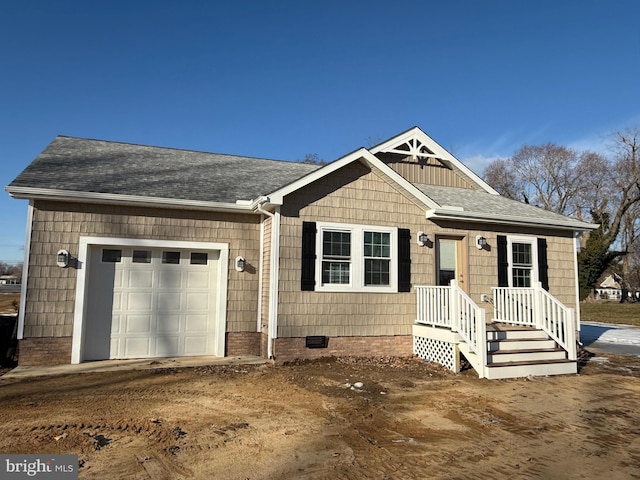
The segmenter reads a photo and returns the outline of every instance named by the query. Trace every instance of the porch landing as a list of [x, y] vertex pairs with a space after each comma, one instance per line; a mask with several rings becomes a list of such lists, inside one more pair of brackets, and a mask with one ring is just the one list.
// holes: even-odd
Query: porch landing
[[481, 378], [496, 379], [569, 374], [577, 374], [577, 362], [568, 359], [566, 350], [562, 348], [542, 330], [531, 327], [495, 322], [486, 322], [486, 362], [480, 362], [478, 353], [473, 351], [458, 333], [446, 328], [417, 324], [413, 327], [414, 343], [414, 353], [425, 360], [439, 363], [456, 372], [460, 371], [460, 355], [464, 356], [471, 364]]

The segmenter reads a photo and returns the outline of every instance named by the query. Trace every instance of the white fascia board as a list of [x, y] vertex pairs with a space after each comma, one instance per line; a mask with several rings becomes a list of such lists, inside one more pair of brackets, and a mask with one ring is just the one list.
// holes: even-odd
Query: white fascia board
[[398, 184], [412, 195], [424, 203], [427, 208], [436, 208], [441, 207], [416, 187], [376, 157], [368, 150], [363, 147], [313, 172], [269, 195], [268, 196], [268, 205], [282, 205], [284, 201], [285, 196], [355, 161], [363, 160], [368, 164], [380, 170], [392, 180]]
[[434, 209], [426, 211], [426, 218], [433, 220], [452, 220], [479, 223], [519, 226], [531, 226], [576, 231], [584, 231], [597, 229], [599, 225], [573, 220], [560, 220], [556, 221], [544, 219], [528, 219], [520, 216], [498, 215], [492, 215], [488, 214], [480, 215], [457, 210]]
[[361, 148], [353, 152], [318, 169], [283, 187], [268, 195], [269, 205], [282, 205], [285, 196], [294, 192], [335, 171], [352, 162], [362, 158], [364, 154], [369, 152], [365, 149]]
[[256, 201], [236, 203], [229, 203], [153, 197], [130, 195], [72, 191], [26, 187], [8, 187], [4, 189], [14, 198], [19, 199], [84, 202], [98, 204], [106, 204], [131, 205], [153, 207], [164, 207], [194, 210], [204, 210], [234, 212], [251, 212], [255, 209]]
[[500, 194], [459, 160], [441, 146], [418, 127], [414, 127], [406, 132], [372, 148], [371, 153], [375, 154], [404, 143], [413, 137], [417, 138], [428, 148], [436, 154], [437, 159], [444, 161], [445, 163], [449, 163], [455, 168], [461, 171], [472, 180], [480, 187], [488, 193], [495, 195]]

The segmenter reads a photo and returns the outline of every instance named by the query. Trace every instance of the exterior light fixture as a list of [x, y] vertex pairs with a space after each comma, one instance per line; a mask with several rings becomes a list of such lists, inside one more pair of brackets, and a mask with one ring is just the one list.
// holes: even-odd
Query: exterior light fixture
[[246, 262], [243, 256], [237, 256], [235, 262], [235, 267], [238, 272], [242, 272], [245, 270], [245, 266]]
[[487, 244], [487, 239], [484, 237], [480, 235], [477, 235], [476, 238], [476, 247], [480, 250], [484, 249]]
[[425, 232], [419, 231], [417, 234], [417, 244], [422, 247], [427, 246], [428, 246], [429, 242], [430, 242], [428, 236]]
[[62, 249], [57, 252], [57, 266], [62, 268], [66, 268], [69, 266], [70, 254], [68, 250], [66, 250]]

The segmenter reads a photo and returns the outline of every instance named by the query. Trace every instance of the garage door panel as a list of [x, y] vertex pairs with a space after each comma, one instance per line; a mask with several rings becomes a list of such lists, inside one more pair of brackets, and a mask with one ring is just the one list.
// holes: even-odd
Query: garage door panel
[[180, 310], [182, 307], [182, 293], [159, 292], [157, 302], [158, 312], [161, 313]]
[[206, 337], [198, 336], [194, 336], [192, 337], [185, 337], [184, 341], [185, 343], [185, 350], [191, 352], [195, 355], [207, 355], [207, 341]]
[[152, 333], [152, 319], [151, 315], [135, 315], [127, 314], [126, 317], [126, 326], [125, 333]]
[[114, 290], [113, 295], [113, 304], [112, 308], [115, 312], [116, 311], [122, 310], [122, 300], [123, 296], [121, 292], [115, 292]]
[[208, 323], [209, 320], [207, 315], [186, 315], [185, 328], [185, 333], [190, 333], [201, 332], [203, 333], [207, 331]]
[[180, 314], [175, 314], [173, 315], [156, 315], [156, 331], [160, 333], [175, 333], [180, 331]]
[[[123, 279], [123, 274], [122, 270], [116, 269], [114, 273], [114, 287], [117, 288], [122, 288], [124, 284]], [[113, 264], [106, 264], [109, 265], [115, 265]]]
[[182, 273], [179, 269], [178, 265], [173, 266], [169, 266], [164, 269], [159, 271], [159, 278], [158, 287], [162, 289], [177, 289], [182, 287]]
[[204, 271], [202, 272], [187, 272], [187, 288], [209, 288], [210, 279], [210, 275], [209, 271]]
[[147, 357], [151, 356], [150, 345], [152, 340], [147, 336], [142, 337], [134, 336], [128, 336], [123, 339], [124, 343], [124, 354], [125, 358], [136, 358]]
[[131, 288], [152, 288], [153, 284], [154, 272], [151, 270], [132, 270], [129, 274], [129, 279], [128, 286]]
[[147, 311], [151, 310], [153, 302], [153, 297], [152, 292], [131, 292], [127, 294], [127, 304], [123, 306], [127, 311], [136, 310], [142, 310]]
[[155, 338], [155, 352], [156, 356], [177, 356], [181, 355], [180, 343], [181, 339], [179, 336], [163, 336]]
[[118, 314], [114, 314], [113, 316], [112, 314], [111, 330], [111, 334], [117, 334], [121, 333], [122, 317], [122, 316]]
[[207, 311], [209, 308], [209, 297], [208, 293], [187, 293], [186, 296], [187, 299], [186, 304], [186, 310], [190, 312], [195, 311]]

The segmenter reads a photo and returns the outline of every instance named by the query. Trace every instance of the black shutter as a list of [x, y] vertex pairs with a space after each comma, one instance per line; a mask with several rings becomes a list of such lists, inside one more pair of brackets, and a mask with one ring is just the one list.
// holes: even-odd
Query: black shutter
[[545, 238], [538, 238], [537, 241], [538, 265], [538, 278], [541, 283], [543, 288], [548, 291], [549, 289], [548, 267], [547, 252], [547, 242]]
[[507, 254], [507, 237], [503, 235], [497, 235], [497, 251], [498, 273], [498, 287], [509, 287], [508, 272], [508, 266], [509, 264]]
[[411, 266], [410, 243], [411, 235], [409, 229], [398, 228], [398, 292], [411, 292]]
[[302, 253], [301, 276], [301, 291], [315, 291], [315, 274], [316, 252], [316, 222], [303, 222], [302, 229]]

